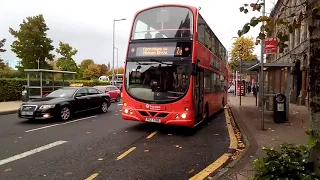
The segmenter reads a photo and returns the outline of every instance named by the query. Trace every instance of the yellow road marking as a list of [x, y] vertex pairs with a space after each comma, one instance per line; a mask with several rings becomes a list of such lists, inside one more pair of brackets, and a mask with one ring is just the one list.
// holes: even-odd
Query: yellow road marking
[[137, 148], [135, 147], [133, 147], [131, 148], [116, 158], [116, 160], [119, 160], [125, 157], [126, 156], [131, 152]]
[[229, 114], [227, 109], [224, 110], [226, 121], [227, 126], [230, 140], [230, 143], [229, 148], [232, 149], [236, 149], [238, 145], [236, 136], [235, 136], [233, 128], [231, 123]]
[[84, 180], [92, 180], [98, 176], [98, 173], [95, 173], [93, 174], [89, 177]]
[[150, 135], [145, 138], [148, 139], [149, 139], [153, 137], [158, 131], [156, 131], [150, 134]]
[[190, 180], [202, 180], [204, 179], [209, 175], [220, 167], [228, 160], [230, 155], [226, 153], [224, 154], [218, 159], [207, 167], [197, 174], [189, 179]]

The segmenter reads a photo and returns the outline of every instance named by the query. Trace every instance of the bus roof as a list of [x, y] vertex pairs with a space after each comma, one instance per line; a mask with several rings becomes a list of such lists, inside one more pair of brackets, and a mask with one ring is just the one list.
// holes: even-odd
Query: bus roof
[[182, 4], [158, 4], [160, 5], [156, 5], [145, 8], [136, 12], [134, 16], [134, 20], [138, 14], [144, 11], [155, 8], [159, 7], [168, 6], [172, 6], [183, 7], [188, 8], [192, 11], [195, 12], [193, 11], [197, 11], [197, 8], [193, 6]]

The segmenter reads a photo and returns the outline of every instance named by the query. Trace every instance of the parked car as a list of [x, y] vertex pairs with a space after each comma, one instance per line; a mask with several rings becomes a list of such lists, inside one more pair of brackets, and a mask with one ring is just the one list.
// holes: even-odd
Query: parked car
[[109, 93], [110, 95], [110, 99], [116, 101], [114, 102], [119, 102], [121, 99], [121, 92], [116, 86], [112, 85], [108, 85], [106, 86], [94, 86], [94, 88], [96, 88], [105, 93]]
[[18, 115], [20, 118], [33, 119], [39, 119], [58, 118], [65, 121], [70, 119], [73, 114], [86, 111], [93, 110], [99, 110], [105, 114], [110, 106], [110, 95], [106, 94], [95, 88], [87, 87], [66, 87], [54, 91], [42, 98], [29, 101], [22, 104], [18, 111]]
[[228, 90], [228, 93], [234, 93], [235, 89], [235, 86], [233, 85], [232, 84]]

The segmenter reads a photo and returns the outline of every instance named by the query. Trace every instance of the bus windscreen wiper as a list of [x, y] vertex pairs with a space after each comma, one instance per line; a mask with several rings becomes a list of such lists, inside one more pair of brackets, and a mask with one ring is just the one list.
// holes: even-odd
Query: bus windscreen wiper
[[166, 65], [171, 65], [173, 64], [165, 63], [164, 62], [154, 59], [151, 58], [150, 60], [151, 62], [155, 62]]

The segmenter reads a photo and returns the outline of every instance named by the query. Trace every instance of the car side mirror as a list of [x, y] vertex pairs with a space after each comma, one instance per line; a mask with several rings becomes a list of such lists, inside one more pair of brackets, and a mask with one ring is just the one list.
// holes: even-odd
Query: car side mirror
[[73, 97], [76, 99], [82, 96], [81, 94], [77, 94]]

